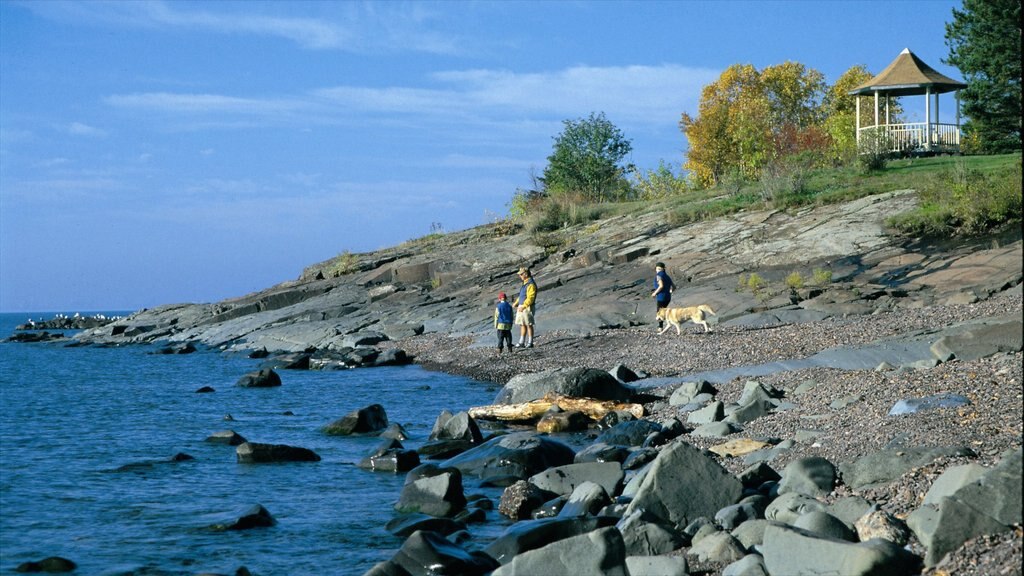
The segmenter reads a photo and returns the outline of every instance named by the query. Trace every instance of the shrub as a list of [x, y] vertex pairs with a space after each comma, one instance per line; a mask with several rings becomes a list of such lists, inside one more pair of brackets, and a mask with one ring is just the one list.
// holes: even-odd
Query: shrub
[[884, 170], [891, 155], [891, 139], [887, 131], [882, 127], [863, 130], [858, 147], [858, 160], [862, 168], [867, 172], [874, 172]]
[[357, 256], [346, 249], [336, 257], [328, 268], [327, 275], [331, 277], [338, 277], [353, 273], [359, 270], [358, 261]]
[[746, 285], [752, 292], [756, 294], [762, 290], [767, 286], [767, 281], [755, 272], [750, 274], [746, 281]]
[[785, 280], [785, 284], [790, 288], [796, 290], [804, 287], [805, 282], [802, 276], [799, 271], [794, 271], [787, 276]]
[[824, 286], [830, 284], [832, 281], [832, 272], [821, 268], [815, 268], [812, 273], [812, 280], [815, 285], [820, 286]]

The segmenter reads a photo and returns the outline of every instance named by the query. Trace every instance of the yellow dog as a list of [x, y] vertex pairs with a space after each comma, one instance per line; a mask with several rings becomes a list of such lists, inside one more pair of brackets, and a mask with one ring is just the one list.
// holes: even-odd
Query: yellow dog
[[706, 320], [707, 314], [716, 315], [713, 309], [708, 305], [702, 304], [697, 306], [677, 308], [663, 308], [657, 311], [657, 319], [664, 321], [665, 325], [659, 334], [665, 333], [670, 327], [675, 326], [678, 335], [682, 333], [680, 327], [683, 322], [689, 320], [704, 327], [705, 332], [710, 332], [711, 330]]

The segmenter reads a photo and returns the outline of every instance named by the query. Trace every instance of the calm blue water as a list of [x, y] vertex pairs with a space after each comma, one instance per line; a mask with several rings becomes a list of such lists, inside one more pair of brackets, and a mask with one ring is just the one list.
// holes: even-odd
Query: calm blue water
[[[77, 562], [79, 574], [164, 574], [231, 573], [242, 565], [259, 575], [298, 574], [360, 574], [393, 554], [403, 541], [384, 530], [405, 476], [368, 472], [353, 465], [380, 441], [376, 438], [329, 437], [320, 433], [319, 428], [355, 409], [374, 403], [383, 404], [391, 421], [401, 423], [413, 438], [404, 445], [414, 448], [425, 440], [439, 412], [490, 403], [494, 386], [409, 366], [334, 372], [280, 371], [284, 385], [275, 389], [246, 389], [233, 386], [239, 377], [257, 367], [257, 360], [208, 352], [185, 355], [153, 355], [154, 347], [66, 348], [61, 345], [0, 343], [0, 572], [8, 572], [22, 562], [57, 555]], [[322, 457], [322, 462], [254, 465], [237, 464], [234, 447], [204, 442], [211, 433], [231, 428], [251, 441], [297, 445], [312, 449]], [[259, 502], [279, 521], [275, 527], [236, 532], [214, 532], [206, 529]], [[115, 471], [123, 465], [167, 460], [180, 451], [196, 458], [182, 463], [163, 462], [129, 471]], [[0, 339], [11, 335], [26, 314], [1, 314]], [[215, 393], [195, 394], [202, 385], [215, 388]]]

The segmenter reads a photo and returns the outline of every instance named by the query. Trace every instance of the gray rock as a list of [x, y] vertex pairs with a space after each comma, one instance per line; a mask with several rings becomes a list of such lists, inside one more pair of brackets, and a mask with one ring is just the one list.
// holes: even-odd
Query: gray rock
[[353, 411], [341, 418], [323, 427], [322, 431], [329, 435], [343, 435], [379, 433], [388, 427], [388, 420], [385, 409], [379, 404], [373, 404]]
[[402, 513], [420, 513], [441, 517], [450, 517], [462, 510], [467, 502], [463, 491], [462, 474], [458, 469], [451, 467], [442, 467], [432, 464], [422, 464], [408, 473], [398, 500], [394, 506], [395, 510]]
[[905, 546], [909, 541], [910, 531], [905, 522], [882, 510], [875, 509], [864, 515], [854, 523], [857, 537], [860, 541], [866, 541], [875, 538], [879, 538], [890, 541], [899, 546]]
[[248, 508], [230, 520], [222, 523], [215, 524], [210, 527], [212, 530], [223, 531], [233, 531], [244, 530], [274, 526], [277, 522], [266, 508], [259, 504], [257, 504]]
[[746, 550], [729, 532], [715, 532], [700, 540], [687, 551], [688, 555], [695, 556], [702, 562], [713, 562], [727, 564], [738, 560], [746, 555]]
[[701, 425], [692, 431], [690, 435], [701, 437], [710, 437], [715, 438], [724, 437], [739, 431], [739, 427], [737, 425], [727, 421], [719, 421]]
[[743, 391], [737, 404], [744, 405], [760, 401], [772, 403], [774, 399], [782, 398], [783, 392], [771, 386], [755, 381], [749, 381], [745, 383]]
[[238, 463], [263, 463], [286, 462], [311, 462], [320, 461], [320, 456], [313, 451], [305, 448], [279, 444], [273, 444], [245, 442], [236, 447], [236, 454]]
[[827, 511], [841, 520], [849, 526], [853, 527], [856, 521], [873, 510], [875, 509], [874, 505], [863, 497], [857, 496], [848, 496], [837, 499], [827, 506]]
[[739, 424], [744, 424], [770, 414], [774, 406], [770, 401], [755, 399], [745, 404], [741, 404], [724, 419], [728, 422]]
[[440, 440], [465, 440], [472, 444], [481, 443], [483, 438], [476, 421], [466, 411], [461, 411], [453, 415], [450, 411], [444, 410], [436, 419], [427, 441]]
[[965, 396], [949, 393], [943, 393], [922, 398], [916, 398], [898, 401], [890, 410], [888, 414], [891, 416], [917, 413], [921, 411], [932, 410], [942, 408], [954, 408], [971, 404], [970, 400]]
[[951, 496], [959, 489], [980, 479], [989, 469], [973, 463], [947, 468], [932, 484], [925, 496], [922, 504], [929, 504], [938, 505], [942, 498]]
[[695, 382], [684, 382], [669, 396], [669, 406], [680, 406], [688, 404], [694, 401], [694, 398], [701, 394], [709, 394], [713, 396], [718, 392], [708, 381], [697, 381]]
[[573, 460], [577, 463], [600, 462], [624, 462], [631, 454], [629, 447], [618, 445], [612, 445], [601, 442], [594, 442], [576, 454]]
[[385, 528], [388, 532], [396, 536], [407, 537], [417, 530], [421, 530], [435, 532], [446, 536], [467, 528], [465, 523], [448, 518], [438, 517], [417, 513], [399, 515], [386, 523]]
[[718, 525], [727, 530], [731, 530], [735, 528], [745, 521], [758, 518], [760, 514], [757, 508], [754, 504], [748, 502], [746, 503], [739, 503], [724, 507], [716, 513], [714, 518]]
[[409, 574], [456, 574], [468, 576], [484, 575], [496, 568], [497, 564], [492, 558], [479, 551], [469, 552], [438, 533], [420, 530], [412, 533], [391, 560]]
[[857, 534], [838, 518], [824, 511], [811, 511], [801, 515], [793, 522], [793, 526], [803, 529], [821, 537], [854, 542], [858, 541]]
[[630, 383], [639, 380], [640, 376], [635, 372], [623, 364], [619, 364], [609, 371], [609, 373], [618, 380], [623, 383]]
[[764, 533], [768, 526], [779, 523], [764, 519], [751, 519], [740, 524], [730, 532], [746, 550], [752, 550], [763, 542]]
[[834, 465], [825, 458], [813, 456], [794, 460], [784, 468], [778, 488], [778, 494], [794, 492], [812, 497], [818, 497], [826, 495], [834, 488], [836, 481], [836, 470]]
[[780, 496], [770, 503], [766, 509], [764, 518], [786, 524], [793, 524], [801, 515], [814, 511], [826, 511], [826, 505], [815, 499], [795, 492], [791, 492]]
[[763, 558], [760, 554], [749, 554], [723, 568], [722, 576], [769, 576]]
[[236, 382], [236, 386], [253, 388], [272, 387], [281, 386], [282, 384], [280, 377], [275, 371], [269, 368], [265, 368], [257, 371], [248, 373], [244, 375]]
[[594, 398], [600, 400], [628, 401], [632, 395], [632, 389], [626, 386], [606, 371], [592, 368], [573, 368], [569, 369], [557, 369], [537, 373], [516, 375], [499, 392], [494, 400], [494, 404], [523, 403], [538, 399], [551, 392], [567, 396]]
[[575, 455], [571, 448], [550, 438], [531, 432], [518, 432], [494, 438], [442, 462], [441, 466], [458, 468], [464, 473], [480, 477], [485, 479], [504, 476], [525, 479], [548, 468], [572, 463]]
[[500, 499], [498, 509], [501, 514], [514, 520], [518, 520], [530, 518], [533, 512], [544, 504], [550, 497], [550, 492], [545, 491], [524, 480], [520, 480], [504, 489]]
[[1005, 352], [1019, 352], [1022, 348], [1023, 324], [1020, 317], [1004, 316], [979, 322], [966, 323], [950, 330], [932, 345], [931, 349], [938, 359], [953, 357], [965, 361], [978, 359]]
[[225, 444], [233, 446], [237, 446], [247, 441], [243, 436], [232, 430], [226, 430], [217, 432], [216, 432], [207, 437], [205, 441], [210, 443]]
[[652, 556], [639, 555], [626, 557], [626, 564], [629, 576], [689, 576], [688, 566], [684, 556]]
[[661, 426], [657, 423], [641, 419], [631, 421], [621, 422], [606, 430], [599, 435], [594, 441], [596, 443], [625, 446], [640, 446], [651, 432], [657, 432], [661, 430]]
[[627, 576], [625, 547], [620, 533], [614, 527], [609, 527], [555, 541], [542, 547], [518, 554], [508, 563], [495, 570], [492, 576], [534, 576], [538, 574], [571, 574], [579, 576]]
[[959, 548], [966, 541], [977, 536], [1001, 532], [1021, 523], [1022, 461], [1022, 452], [1019, 448], [1006, 454], [998, 464], [984, 473], [981, 477], [960, 487], [950, 496], [939, 498], [937, 505], [924, 504], [908, 516], [907, 524], [927, 550], [925, 562], [928, 567], [939, 563], [945, 555]]
[[742, 484], [730, 474], [708, 453], [678, 440], [664, 448], [651, 465], [628, 508], [627, 513], [641, 509], [645, 510], [671, 524], [683, 525], [700, 516], [712, 516], [720, 509], [737, 501], [742, 493]]
[[856, 543], [819, 537], [804, 530], [787, 526], [772, 525], [767, 527], [761, 549], [769, 574], [787, 575], [792, 574], [824, 576], [838, 574], [846, 576], [906, 576], [918, 573], [920, 560], [915, 555], [888, 541], [874, 540], [862, 543]]
[[839, 468], [841, 478], [846, 485], [856, 489], [871, 485], [891, 482], [913, 468], [923, 466], [942, 456], [974, 456], [973, 451], [965, 447], [938, 447], [936, 448], [906, 448], [882, 450], [862, 457], [854, 462], [841, 464]]
[[586, 481], [597, 482], [608, 495], [617, 495], [622, 487], [625, 475], [621, 465], [617, 462], [594, 462], [569, 464], [550, 468], [528, 478], [530, 483], [545, 491], [561, 495], [569, 494], [578, 486]]
[[484, 549], [487, 554], [502, 564], [508, 564], [516, 556], [559, 540], [588, 533], [601, 528], [615, 525], [615, 519], [607, 517], [575, 517], [571, 518], [548, 518], [516, 522], [510, 526], [497, 538]]
[[722, 420], [725, 416], [724, 404], [719, 401], [715, 401], [700, 409], [689, 413], [687, 416], [687, 423], [693, 425], [698, 425], [706, 424]]
[[574, 489], [559, 512], [557, 517], [568, 517], [594, 515], [602, 508], [612, 502], [609, 496], [599, 484], [589, 481], [585, 481]]
[[770, 465], [765, 462], [759, 462], [749, 466], [740, 473], [738, 478], [745, 488], [756, 488], [769, 481], [779, 481], [781, 477]]
[[672, 526], [660, 521], [655, 516], [644, 514], [641, 510], [626, 514], [617, 522], [616, 527], [622, 535], [628, 556], [654, 556], [666, 554], [683, 546], [686, 542], [682, 534]]
[[954, 497], [942, 498], [938, 506], [924, 505], [907, 516], [907, 524], [927, 550], [925, 557], [925, 565], [929, 567], [937, 565], [948, 553], [956, 550], [968, 540], [977, 536], [1005, 531], [1006, 527], [988, 515], [980, 513]]

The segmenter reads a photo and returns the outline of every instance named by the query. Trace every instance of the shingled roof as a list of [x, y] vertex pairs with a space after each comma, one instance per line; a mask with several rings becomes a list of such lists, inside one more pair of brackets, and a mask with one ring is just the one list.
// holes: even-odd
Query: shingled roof
[[903, 50], [895, 60], [879, 74], [849, 92], [852, 95], [862, 95], [882, 92], [891, 96], [900, 96], [925, 94], [926, 89], [933, 94], [947, 93], [965, 88], [966, 84], [949, 78], [933, 69], [921, 60], [907, 48]]

